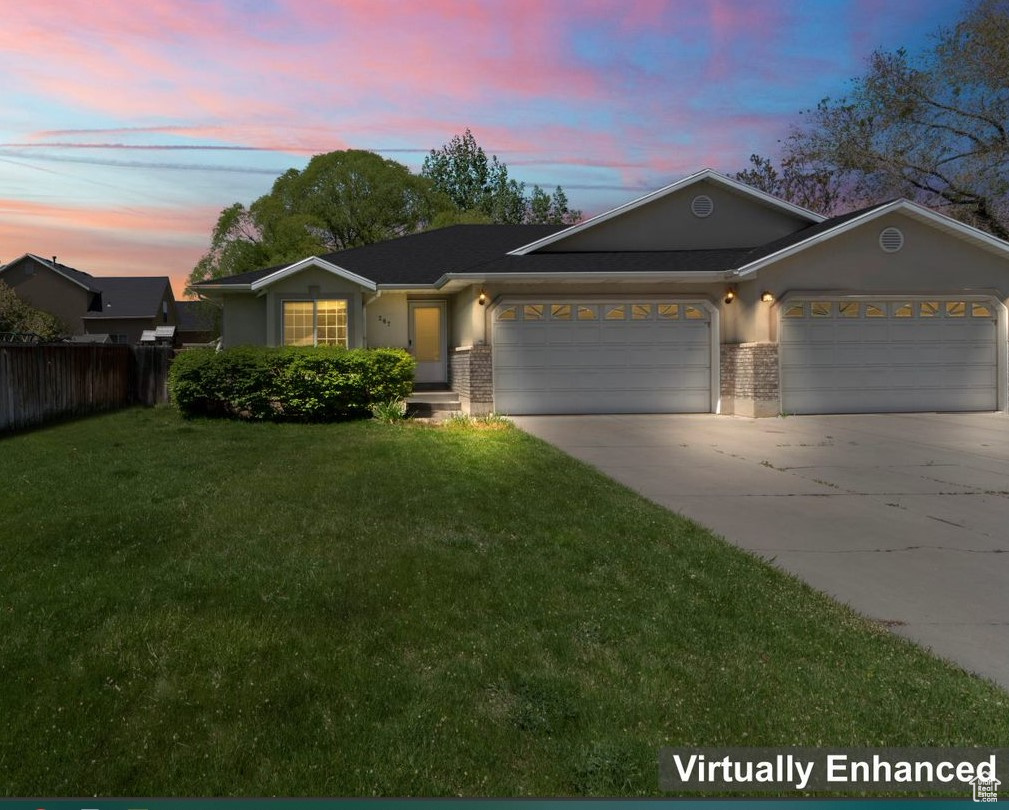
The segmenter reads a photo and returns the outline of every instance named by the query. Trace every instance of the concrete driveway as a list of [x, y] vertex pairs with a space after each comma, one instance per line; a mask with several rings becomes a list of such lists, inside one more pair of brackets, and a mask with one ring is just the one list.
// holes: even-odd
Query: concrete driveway
[[759, 420], [709, 415], [582, 416], [513, 417], [516, 424], [655, 501], [710, 528], [733, 543], [767, 559], [819, 589], [966, 668], [1009, 687], [1009, 418], [998, 414], [897, 414], [889, 415], [800, 416]]

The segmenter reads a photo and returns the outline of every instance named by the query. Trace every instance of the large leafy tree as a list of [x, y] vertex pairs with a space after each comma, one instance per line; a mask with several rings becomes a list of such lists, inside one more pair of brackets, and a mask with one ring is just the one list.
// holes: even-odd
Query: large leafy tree
[[[782, 175], [790, 170], [799, 177], [828, 177], [834, 194], [827, 209], [843, 210], [897, 196], [908, 197], [1003, 238], [1009, 238], [1009, 0], [983, 0], [970, 7], [954, 27], [938, 32], [933, 49], [915, 56], [902, 49], [873, 53], [865, 75], [854, 80], [847, 96], [822, 100], [789, 135], [783, 144]], [[786, 183], [785, 195], [793, 193]]]
[[571, 224], [581, 219], [581, 211], [569, 209], [567, 197], [559, 185], [553, 195], [547, 195], [538, 185], [534, 186], [530, 196], [526, 195], [525, 184], [510, 178], [507, 166], [494, 155], [489, 158], [468, 128], [463, 135], [457, 135], [439, 149], [430, 151], [422, 166], [421, 175], [431, 180], [435, 189], [449, 198], [457, 209], [444, 216], [439, 224], [454, 222], [481, 222], [510, 224], [533, 223]]
[[452, 205], [434, 191], [429, 180], [411, 173], [407, 167], [364, 150], [343, 150], [315, 156], [303, 170], [290, 169], [276, 180], [270, 192], [246, 207], [238, 202], [222, 211], [212, 235], [210, 250], [201, 258], [188, 279], [190, 286], [200, 281], [232, 275], [265, 266], [296, 260], [304, 257], [354, 247], [414, 232], [433, 221], [437, 213]]
[[53, 340], [67, 333], [66, 328], [59, 319], [51, 314], [33, 307], [19, 297], [13, 289], [4, 282], [0, 280], [0, 333], [34, 334], [45, 340]]

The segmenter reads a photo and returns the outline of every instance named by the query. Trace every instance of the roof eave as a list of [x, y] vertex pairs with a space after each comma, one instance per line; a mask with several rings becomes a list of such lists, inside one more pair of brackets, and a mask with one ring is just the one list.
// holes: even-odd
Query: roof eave
[[595, 282], [612, 280], [627, 281], [723, 281], [732, 273], [731, 269], [712, 271], [640, 271], [634, 272], [606, 271], [584, 272], [505, 272], [483, 273], [448, 273], [441, 277], [436, 284], [440, 288], [451, 281], [464, 281], [488, 283], [496, 281], [550, 281]]

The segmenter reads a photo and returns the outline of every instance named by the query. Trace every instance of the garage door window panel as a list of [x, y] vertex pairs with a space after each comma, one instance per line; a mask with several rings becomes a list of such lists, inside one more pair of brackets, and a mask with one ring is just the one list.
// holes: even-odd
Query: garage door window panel
[[631, 305], [632, 320], [646, 320], [652, 318], [653, 310], [652, 305], [636, 303]]

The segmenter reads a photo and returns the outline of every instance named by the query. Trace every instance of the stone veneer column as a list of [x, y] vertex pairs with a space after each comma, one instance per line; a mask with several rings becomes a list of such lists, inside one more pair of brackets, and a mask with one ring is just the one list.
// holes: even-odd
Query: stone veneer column
[[722, 344], [720, 348], [720, 368], [722, 408], [723, 413], [755, 417], [777, 416], [780, 412], [780, 388], [778, 358], [778, 345], [774, 343], [743, 343], [739, 344]]
[[492, 351], [488, 344], [454, 348], [450, 358], [449, 373], [451, 389], [458, 394], [463, 412], [472, 415], [485, 415], [493, 411]]

